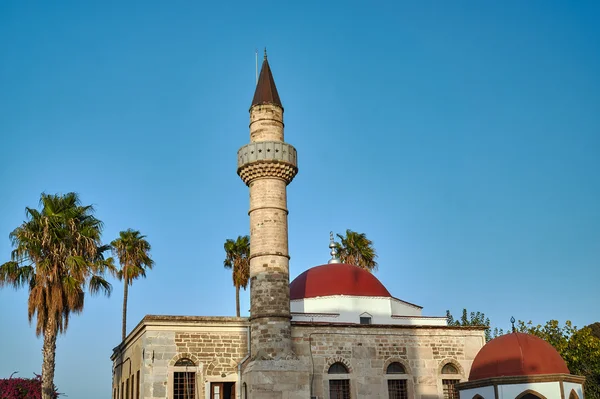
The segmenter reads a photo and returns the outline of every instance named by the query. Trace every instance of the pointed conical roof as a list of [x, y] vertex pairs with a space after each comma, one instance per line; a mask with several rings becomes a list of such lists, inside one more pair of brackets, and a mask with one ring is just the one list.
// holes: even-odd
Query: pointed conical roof
[[283, 108], [275, 84], [267, 58], [265, 51], [264, 60], [262, 66], [252, 103], [252, 106], [262, 104], [272, 104], [277, 105]]

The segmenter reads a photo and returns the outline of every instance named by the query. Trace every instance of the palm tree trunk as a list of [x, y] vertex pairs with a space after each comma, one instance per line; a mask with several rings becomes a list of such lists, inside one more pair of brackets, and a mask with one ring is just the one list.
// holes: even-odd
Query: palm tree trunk
[[54, 384], [55, 362], [55, 356], [57, 335], [58, 331], [55, 316], [49, 316], [43, 335], [43, 353], [42, 376], [42, 399], [54, 399]]
[[237, 317], [240, 317], [240, 287], [236, 285], [236, 313]]
[[124, 292], [122, 320], [122, 341], [124, 341], [126, 337], [126, 320], [127, 310], [128, 288], [128, 283], [126, 271], [126, 266], [124, 269]]

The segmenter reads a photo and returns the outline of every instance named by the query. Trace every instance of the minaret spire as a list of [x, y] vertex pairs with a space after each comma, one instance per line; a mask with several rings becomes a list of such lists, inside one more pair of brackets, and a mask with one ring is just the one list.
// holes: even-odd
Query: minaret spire
[[272, 104], [283, 108], [273, 77], [267, 57], [267, 52], [265, 47], [264, 52], [264, 57], [258, 81], [252, 102], [252, 106], [266, 104]]

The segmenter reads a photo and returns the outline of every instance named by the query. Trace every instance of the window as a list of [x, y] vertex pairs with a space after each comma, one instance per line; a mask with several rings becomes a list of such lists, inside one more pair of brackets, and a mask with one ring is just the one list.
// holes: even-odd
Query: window
[[368, 325], [372, 324], [372, 315], [367, 312], [363, 312], [365, 313], [360, 314], [359, 318], [360, 320], [360, 324], [363, 325]]
[[335, 379], [329, 379], [329, 387], [330, 399], [350, 399], [350, 382], [347, 376], [348, 374], [348, 369], [344, 364], [340, 362], [336, 362], [329, 367], [328, 374], [346, 375], [345, 378], [340, 378], [340, 376]]
[[407, 380], [405, 379], [398, 379], [398, 377], [406, 374], [406, 370], [402, 364], [398, 362], [394, 362], [389, 364], [386, 370], [386, 374], [396, 377], [387, 381], [389, 398], [392, 399], [408, 399]]
[[389, 379], [388, 382], [388, 391], [390, 399], [408, 399], [407, 386], [407, 381], [398, 379]]
[[537, 395], [536, 392], [529, 390], [527, 391], [526, 391], [517, 396], [518, 399], [546, 399], [541, 395]]
[[460, 382], [460, 380], [456, 379], [443, 379], [442, 381], [443, 389], [443, 393], [444, 399], [459, 399], [458, 391], [456, 390], [455, 385], [456, 384]]
[[140, 370], [138, 370], [136, 374], [137, 374], [137, 380], [136, 395], [136, 399], [139, 399], [140, 397], [140, 389], [141, 385], [140, 376]]
[[330, 399], [350, 399], [350, 389], [349, 380], [345, 379], [345, 380], [329, 380], [330, 392]]
[[386, 373], [389, 374], [405, 374], [406, 372], [404, 367], [401, 363], [397, 362], [392, 362], [387, 368]]
[[175, 364], [176, 367], [195, 366], [194, 362], [191, 360], [187, 358], [181, 358], [183, 359], [179, 359]]
[[575, 391], [576, 390], [571, 390], [570, 394], [569, 395], [569, 399], [579, 399], [579, 397]]
[[174, 372], [174, 399], [195, 399], [195, 372]]
[[340, 362], [336, 362], [330, 366], [329, 371], [328, 369], [328, 374], [348, 374], [348, 370], [346, 366], [342, 363]]
[[442, 367], [442, 374], [459, 374], [459, 372], [457, 368], [452, 363], [448, 363]]
[[176, 369], [173, 374], [173, 399], [195, 399], [196, 383], [196, 375], [195, 371], [190, 371], [186, 370], [191, 367], [195, 370], [195, 366], [194, 362], [186, 358], [181, 358], [175, 364]]
[[444, 399], [459, 399], [459, 395], [455, 385], [460, 382], [460, 372], [457, 366], [451, 363], [447, 363], [441, 368], [442, 377], [443, 395]]

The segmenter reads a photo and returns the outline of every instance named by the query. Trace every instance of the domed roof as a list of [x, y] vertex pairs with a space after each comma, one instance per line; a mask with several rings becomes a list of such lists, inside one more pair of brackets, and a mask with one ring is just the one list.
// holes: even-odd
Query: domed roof
[[359, 296], [382, 297], [391, 297], [391, 295], [379, 280], [371, 273], [363, 269], [356, 266], [345, 264], [332, 264], [334, 263], [311, 268], [301, 274], [292, 281], [290, 285], [290, 300], [327, 296], [340, 295]]
[[542, 339], [533, 335], [515, 332], [504, 335], [489, 341], [479, 352], [475, 358], [470, 371], [469, 381], [477, 380], [494, 377], [511, 376], [524, 376], [546, 374], [566, 374], [570, 373], [564, 361], [557, 351], [548, 343]]

